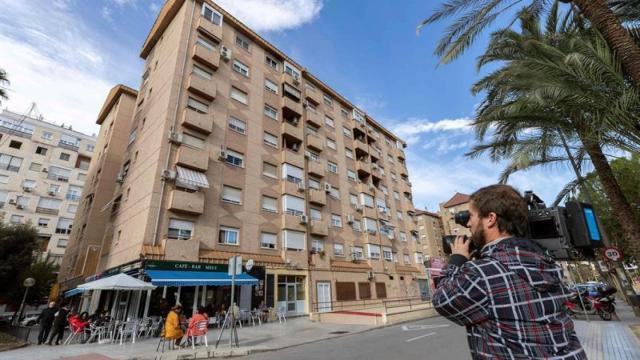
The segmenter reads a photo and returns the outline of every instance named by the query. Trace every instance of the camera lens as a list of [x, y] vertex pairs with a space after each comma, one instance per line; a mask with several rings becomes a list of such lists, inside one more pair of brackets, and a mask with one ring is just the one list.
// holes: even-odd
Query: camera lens
[[458, 212], [454, 215], [454, 219], [455, 223], [466, 227], [469, 221], [470, 217], [470, 212], [466, 210], [465, 210]]

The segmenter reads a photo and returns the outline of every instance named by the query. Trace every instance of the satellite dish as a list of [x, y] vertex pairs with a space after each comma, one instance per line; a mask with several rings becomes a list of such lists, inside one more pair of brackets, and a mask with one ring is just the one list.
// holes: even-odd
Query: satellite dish
[[26, 278], [23, 282], [23, 286], [26, 287], [30, 287], [34, 286], [36, 281], [35, 280], [34, 278], [28, 277], [30, 278]]
[[254, 264], [254, 260], [252, 259], [248, 259], [245, 265], [246, 270], [249, 271], [253, 268]]

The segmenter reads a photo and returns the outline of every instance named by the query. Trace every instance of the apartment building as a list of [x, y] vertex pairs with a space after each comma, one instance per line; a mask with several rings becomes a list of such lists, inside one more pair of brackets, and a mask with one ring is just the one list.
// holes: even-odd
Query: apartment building
[[444, 229], [441, 217], [439, 214], [424, 210], [415, 210], [414, 217], [416, 221], [418, 234], [425, 258], [441, 257], [445, 255], [442, 248], [442, 238], [444, 234]]
[[[83, 226], [73, 229], [71, 250], [65, 258], [59, 280], [63, 291], [94, 277], [117, 272], [133, 273], [159, 286], [150, 297], [152, 311], [158, 298], [181, 302], [187, 309], [198, 303], [217, 306], [228, 301], [227, 259], [236, 254], [255, 263], [244, 279], [258, 284], [239, 287], [240, 308], [256, 307], [262, 300], [269, 306], [295, 313], [330, 310], [336, 301], [419, 297], [418, 280], [424, 278], [423, 256], [412, 214], [413, 204], [404, 151], [405, 143], [300, 65], [215, 4], [208, 1], [167, 0], [147, 38], [140, 54], [145, 63], [139, 92], [119, 86], [112, 90], [97, 120], [101, 127], [97, 155], [90, 168], [90, 183], [102, 184], [109, 196], [82, 202]], [[118, 172], [100, 165], [104, 156], [119, 162]], [[122, 146], [113, 146], [114, 135]], [[90, 237], [84, 228], [94, 231]]]
[[449, 200], [439, 205], [440, 209], [439, 213], [441, 217], [444, 230], [444, 235], [465, 235], [470, 236], [471, 234], [468, 228], [462, 225], [455, 223], [454, 217], [457, 212], [467, 210], [469, 209], [470, 196], [462, 193], [456, 192]]
[[89, 166], [95, 147], [95, 137], [75, 131], [68, 127], [54, 124], [41, 119], [4, 110], [0, 114], [0, 205], [3, 222], [15, 224], [29, 222], [35, 226], [42, 241], [43, 254], [59, 264], [68, 245], [69, 239]]

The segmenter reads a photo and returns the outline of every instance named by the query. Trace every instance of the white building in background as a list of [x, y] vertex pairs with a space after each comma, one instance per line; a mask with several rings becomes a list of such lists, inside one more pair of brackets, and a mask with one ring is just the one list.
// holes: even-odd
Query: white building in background
[[81, 196], [91, 158], [95, 149], [95, 137], [72, 130], [71, 126], [58, 125], [36, 118], [4, 110], [0, 114], [0, 216], [5, 223], [24, 223], [29, 221], [36, 227], [41, 238], [43, 252], [59, 264], [63, 256]]

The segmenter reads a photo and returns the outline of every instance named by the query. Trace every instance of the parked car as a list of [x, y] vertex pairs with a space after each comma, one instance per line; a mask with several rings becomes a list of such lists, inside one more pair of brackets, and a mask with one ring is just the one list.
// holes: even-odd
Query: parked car
[[20, 325], [25, 326], [32, 326], [37, 324], [38, 322], [38, 320], [39, 314], [27, 314], [20, 323]]

